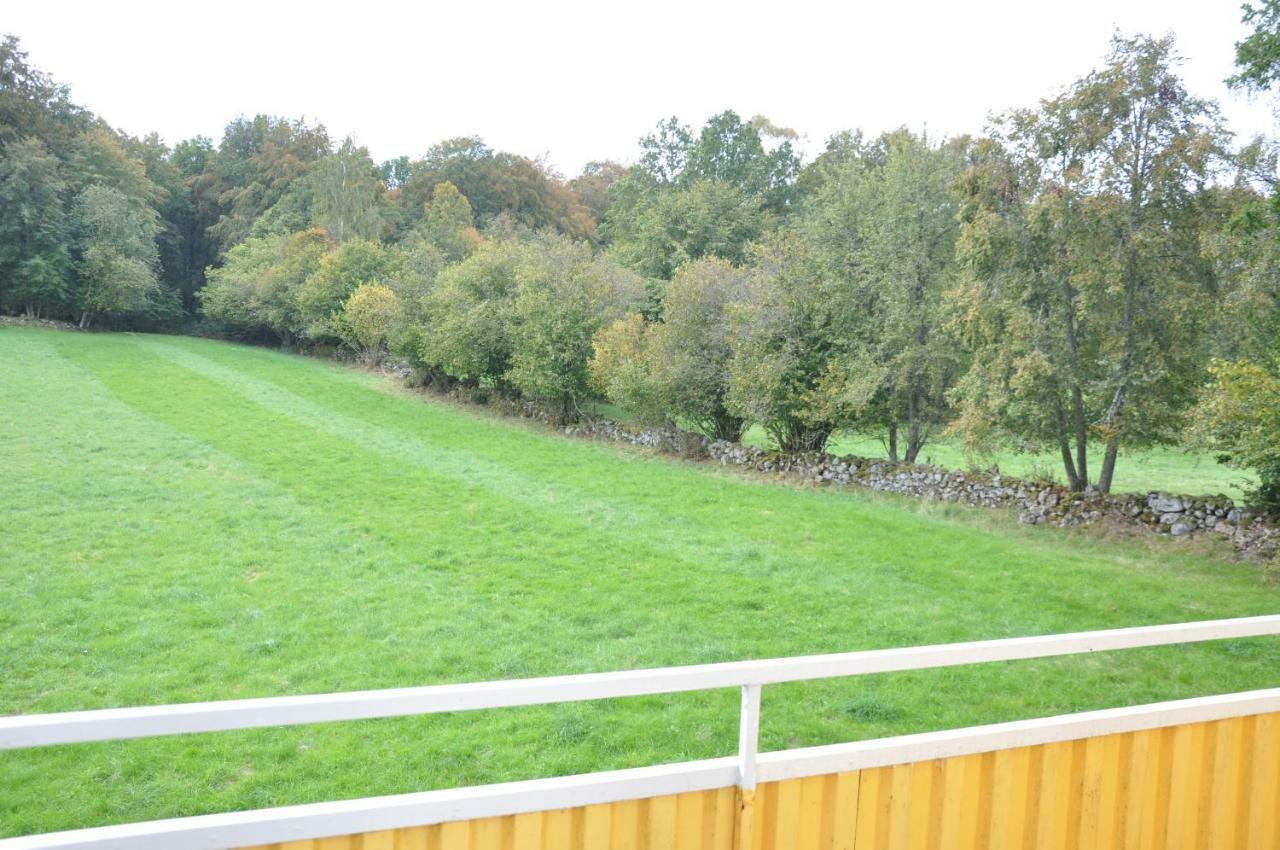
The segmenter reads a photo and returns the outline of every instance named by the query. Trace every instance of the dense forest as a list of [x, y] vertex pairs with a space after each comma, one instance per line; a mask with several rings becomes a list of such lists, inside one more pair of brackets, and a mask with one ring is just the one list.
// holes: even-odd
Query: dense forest
[[[535, 400], [568, 420], [591, 399], [605, 399], [648, 421], [672, 423], [729, 441], [757, 423], [781, 449], [818, 450], [838, 431], [882, 434], [892, 460], [914, 461], [928, 442], [946, 434], [978, 451], [997, 446], [1054, 451], [1072, 488], [1107, 491], [1123, 452], [1155, 443], [1196, 444], [1260, 475], [1259, 503], [1280, 504], [1280, 148], [1267, 139], [1233, 139], [1214, 104], [1185, 90], [1173, 39], [1116, 35], [1105, 63], [1034, 105], [994, 116], [983, 135], [940, 139], [904, 128], [872, 138], [854, 130], [834, 135], [811, 162], [798, 155], [794, 130], [725, 110], [696, 128], [668, 119], [640, 140], [634, 163], [593, 162], [569, 180], [543, 162], [490, 148], [479, 138], [454, 138], [380, 164], [351, 139], [335, 140], [318, 124], [266, 115], [234, 118], [218, 141], [128, 137], [74, 102], [68, 90], [34, 66], [12, 35], [0, 45], [0, 313], [99, 328], [202, 333], [408, 362], [424, 384], [476, 386]], [[1237, 45], [1235, 86], [1266, 96], [1280, 78], [1280, 0], [1244, 11], [1253, 34]]]

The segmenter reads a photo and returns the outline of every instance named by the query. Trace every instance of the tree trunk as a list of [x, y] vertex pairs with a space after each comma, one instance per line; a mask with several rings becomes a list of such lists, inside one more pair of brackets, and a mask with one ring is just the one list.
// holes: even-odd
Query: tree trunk
[[914, 388], [910, 393], [908, 415], [908, 428], [907, 445], [904, 460], [908, 463], [915, 464], [926, 438], [925, 433], [921, 426], [920, 407], [920, 392]]
[[897, 439], [897, 425], [896, 421], [890, 421], [888, 428], [888, 434], [887, 447], [890, 462], [896, 464], [899, 462]]
[[735, 443], [739, 441], [745, 424], [743, 420], [720, 411], [713, 418], [713, 436], [717, 439]]
[[1084, 407], [1082, 390], [1078, 383], [1073, 383], [1072, 392], [1072, 417], [1075, 430], [1076, 448], [1076, 472], [1080, 485], [1077, 489], [1082, 490], [1086, 487], [1089, 479], [1088, 472], [1088, 424]]
[[1098, 489], [1103, 493], [1110, 493], [1112, 485], [1113, 475], [1118, 453], [1119, 439], [1118, 433], [1113, 432], [1108, 439], [1098, 483]]
[[[1070, 439], [1060, 398], [1055, 394], [1055, 411], [1057, 423], [1057, 437], [1068, 484], [1071, 490], [1078, 492], [1083, 491], [1087, 483], [1087, 478], [1082, 478], [1079, 474], [1078, 466], [1073, 462]], [[1077, 444], [1077, 454], [1082, 454], [1082, 447]]]
[[793, 452], [822, 451], [831, 433], [831, 429], [823, 426], [812, 427], [792, 422], [788, 427], [786, 438], [782, 445], [783, 450]]
[[917, 425], [913, 423], [909, 428], [908, 433], [908, 441], [904, 457], [905, 462], [911, 464], [916, 463], [920, 452], [925, 444], [925, 437]]
[[86, 311], [82, 313], [79, 323], [79, 328], [86, 331], [89, 327], [90, 321], [90, 313]]

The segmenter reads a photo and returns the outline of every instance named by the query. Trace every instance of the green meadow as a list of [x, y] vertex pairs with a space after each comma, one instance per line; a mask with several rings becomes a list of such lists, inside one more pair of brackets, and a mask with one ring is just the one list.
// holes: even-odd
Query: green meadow
[[[271, 351], [187, 337], [78, 333], [3, 327], [0, 341], [0, 715], [446, 683], [855, 650], [1280, 612], [1280, 593], [1255, 566], [1230, 563], [1209, 549], [1020, 526], [1003, 515], [840, 490], [797, 487], [615, 446], [576, 440], [408, 392], [379, 375]], [[736, 747], [737, 692], [721, 692], [0, 752], [0, 836], [112, 823], [409, 791], [726, 755]], [[1256, 639], [768, 687], [764, 694], [761, 749], [770, 750], [1277, 685], [1280, 640]], [[1170, 455], [1147, 469], [1122, 459], [1120, 488], [1224, 489], [1230, 476], [1208, 462]]]

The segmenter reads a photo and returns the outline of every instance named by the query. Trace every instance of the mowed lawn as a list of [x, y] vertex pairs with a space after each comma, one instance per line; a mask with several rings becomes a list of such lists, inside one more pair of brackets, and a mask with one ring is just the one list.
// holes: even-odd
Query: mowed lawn
[[[798, 488], [561, 436], [410, 394], [379, 376], [269, 351], [193, 338], [0, 329], [0, 715], [468, 681], [839, 651], [1280, 612], [1280, 594], [1254, 566], [1233, 565], [1162, 541], [1116, 542], [1056, 530], [1022, 528], [1003, 516], [832, 490]], [[735, 749], [738, 694], [718, 691], [688, 695], [0, 752], [0, 835], [407, 791], [724, 755]], [[1280, 684], [1280, 640], [1258, 639], [769, 687], [764, 693], [762, 748], [777, 749]]]

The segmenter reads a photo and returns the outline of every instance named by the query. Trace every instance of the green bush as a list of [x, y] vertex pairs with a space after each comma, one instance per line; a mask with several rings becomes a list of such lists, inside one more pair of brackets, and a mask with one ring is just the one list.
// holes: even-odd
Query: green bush
[[1253, 361], [1243, 360], [1234, 362], [1216, 361], [1210, 367], [1211, 383], [1205, 391], [1193, 415], [1193, 436], [1219, 454], [1219, 461], [1236, 468], [1256, 470], [1261, 485], [1249, 494], [1251, 502], [1273, 509], [1280, 508], [1280, 374]]

